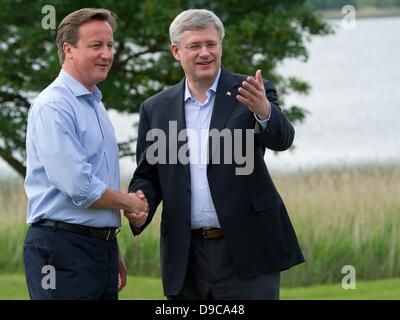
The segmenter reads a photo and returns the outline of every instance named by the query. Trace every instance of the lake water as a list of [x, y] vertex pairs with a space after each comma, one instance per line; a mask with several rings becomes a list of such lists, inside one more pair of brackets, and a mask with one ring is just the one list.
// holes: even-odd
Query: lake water
[[[277, 154], [267, 151], [266, 160], [271, 171], [308, 169], [325, 165], [341, 165], [374, 162], [400, 162], [400, 18], [380, 18], [358, 19], [355, 29], [342, 29], [339, 21], [330, 22], [336, 31], [334, 35], [314, 38], [307, 45], [310, 59], [305, 63], [297, 61], [285, 61], [278, 69], [282, 74], [296, 76], [308, 82], [312, 88], [308, 96], [292, 95], [286, 98], [286, 103], [300, 105], [310, 112], [304, 123], [296, 125], [295, 150]], [[123, 141], [128, 136], [134, 136], [132, 122], [137, 116], [126, 116], [112, 112], [110, 113], [116, 132], [118, 141]], [[121, 159], [122, 174], [131, 174], [134, 167], [132, 159]], [[0, 172], [10, 174], [11, 171], [4, 162], [0, 162]]]
[[287, 168], [294, 169], [324, 165], [347, 164], [370, 162], [400, 162], [400, 18], [387, 18], [359, 19], [354, 30], [341, 29], [339, 21], [331, 22], [335, 27], [336, 32], [333, 36], [315, 38], [307, 47], [310, 54], [307, 64], [289, 60], [279, 70], [286, 75], [295, 75], [307, 81], [313, 88], [307, 97], [290, 96], [287, 102], [301, 104], [311, 113], [303, 124], [296, 125], [296, 137], [295, 142], [297, 149], [293, 152], [286, 152], [270, 159], [271, 166], [281, 169]]

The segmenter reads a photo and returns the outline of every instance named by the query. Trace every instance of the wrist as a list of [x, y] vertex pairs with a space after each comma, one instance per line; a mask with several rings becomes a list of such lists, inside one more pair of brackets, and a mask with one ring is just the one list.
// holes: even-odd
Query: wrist
[[124, 198], [124, 202], [123, 200], [124, 206], [124, 210], [128, 212], [133, 212], [134, 210], [134, 202], [132, 196], [129, 195], [129, 193], [122, 193]]
[[270, 105], [268, 101], [267, 102], [267, 103], [261, 112], [257, 112], [256, 114], [259, 120], [262, 121], [269, 119], [270, 115], [271, 106]]
[[268, 117], [268, 113], [256, 113], [257, 116], [260, 121], [266, 120]]

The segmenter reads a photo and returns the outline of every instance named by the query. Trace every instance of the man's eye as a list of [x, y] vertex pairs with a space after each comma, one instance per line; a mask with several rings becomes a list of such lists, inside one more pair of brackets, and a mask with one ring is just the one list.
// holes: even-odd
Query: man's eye
[[195, 43], [194, 44], [190, 44], [186, 47], [189, 49], [193, 50], [197, 50], [201, 48], [201, 44]]

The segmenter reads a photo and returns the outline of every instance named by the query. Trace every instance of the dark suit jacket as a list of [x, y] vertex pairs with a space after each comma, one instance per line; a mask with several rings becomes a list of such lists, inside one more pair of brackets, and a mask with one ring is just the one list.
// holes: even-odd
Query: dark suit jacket
[[[271, 178], [264, 160], [265, 148], [282, 151], [290, 147], [294, 138], [294, 129], [278, 106], [276, 90], [270, 82], [265, 81], [266, 94], [272, 106], [271, 117], [265, 130], [261, 130], [252, 113], [235, 98], [239, 87], [245, 76], [234, 74], [223, 68], [218, 84], [210, 128], [223, 129], [256, 129], [254, 140], [254, 171], [248, 175], [236, 175], [234, 169], [241, 166], [234, 162], [230, 164], [207, 164], [207, 175], [212, 198], [225, 238], [228, 250], [239, 273], [246, 277], [284, 270], [304, 261], [295, 233], [282, 200]], [[159, 128], [168, 134], [169, 121], [177, 121], [178, 132], [185, 128], [184, 93], [184, 81], [149, 98], [141, 106], [138, 138], [137, 143], [137, 167], [129, 186], [129, 193], [139, 189], [143, 190], [149, 202], [149, 218], [140, 231], [132, 230], [135, 235], [139, 234], [151, 220], [159, 203], [163, 201], [160, 250], [164, 295], [175, 295], [180, 292], [186, 273], [191, 237], [191, 190], [189, 165], [179, 164], [159, 164], [151, 165], [146, 159], [146, 150], [154, 142], [146, 142], [146, 134], [150, 129]], [[177, 141], [178, 147], [185, 145], [185, 141]], [[223, 142], [220, 147], [223, 156]]]

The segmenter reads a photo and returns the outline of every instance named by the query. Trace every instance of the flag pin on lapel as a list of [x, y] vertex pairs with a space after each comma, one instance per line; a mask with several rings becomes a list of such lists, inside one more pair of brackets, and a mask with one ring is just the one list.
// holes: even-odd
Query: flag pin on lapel
[[231, 95], [230, 91], [227, 91], [226, 94], [227, 96], [231, 96]]

